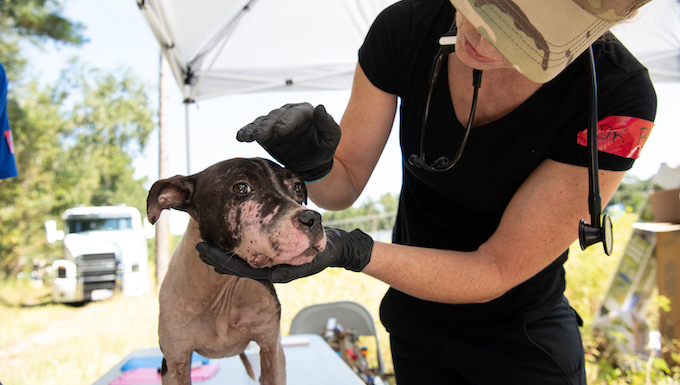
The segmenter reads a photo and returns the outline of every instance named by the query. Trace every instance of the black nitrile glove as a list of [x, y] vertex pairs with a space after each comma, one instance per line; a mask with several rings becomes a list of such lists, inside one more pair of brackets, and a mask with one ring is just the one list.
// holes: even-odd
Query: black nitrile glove
[[328, 267], [339, 267], [358, 272], [363, 270], [370, 260], [373, 244], [372, 238], [358, 229], [348, 233], [342, 230], [331, 228], [326, 228], [327, 244], [326, 248], [309, 263], [297, 266], [289, 265], [277, 265], [270, 268], [252, 268], [246, 261], [234, 254], [204, 242], [198, 243], [196, 248], [199, 252], [202, 261], [214, 267], [217, 273], [251, 278], [262, 281], [270, 281], [274, 283], [286, 283], [296, 279], [316, 274]]
[[288, 104], [272, 111], [267, 115], [258, 118], [238, 131], [236, 137], [238, 141], [245, 142], [257, 141], [262, 147], [278, 161], [290, 169], [297, 172], [307, 181], [315, 181], [321, 179], [329, 173], [333, 164], [333, 157], [341, 136], [340, 127], [326, 111], [322, 104], [314, 108], [307, 102], [297, 104]]

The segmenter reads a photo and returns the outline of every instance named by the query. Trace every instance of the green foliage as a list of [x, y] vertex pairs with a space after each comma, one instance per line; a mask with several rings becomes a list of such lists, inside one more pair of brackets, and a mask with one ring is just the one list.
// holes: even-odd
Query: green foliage
[[[659, 384], [678, 384], [680, 380], [680, 366], [670, 366], [666, 360], [657, 356], [655, 352], [650, 351], [648, 357], [641, 357], [633, 355], [626, 355], [614, 349], [618, 341], [625, 341], [625, 337], [615, 333], [607, 336], [604, 331], [594, 331], [594, 338], [588, 341], [591, 343], [586, 351], [586, 360], [588, 376], [588, 383], [595, 384], [616, 384], [620, 385], [629, 384], [636, 385]], [[678, 352], [680, 348], [679, 341], [666, 341], [664, 350], [669, 350], [673, 352]], [[677, 363], [677, 354], [673, 353], [674, 358]]]
[[61, 44], [79, 45], [86, 41], [82, 34], [84, 28], [82, 24], [70, 21], [62, 15], [62, 0], [1, 0], [0, 5], [0, 61], [4, 66], [11, 84], [19, 81], [26, 63], [26, 59], [20, 55], [21, 43], [26, 42], [41, 48], [45, 42], [51, 42]]
[[636, 212], [645, 201], [649, 182], [648, 180], [641, 180], [634, 176], [627, 174], [611, 200], [609, 204], [622, 203], [627, 207], [629, 212]]
[[384, 230], [392, 228], [398, 205], [398, 196], [393, 196], [390, 192], [381, 196], [378, 203], [369, 197], [361, 206], [357, 207], [353, 206], [345, 210], [334, 212], [325, 212], [323, 215], [324, 225], [349, 231], [357, 228], [363, 231]]
[[57, 0], [3, 0], [0, 4], [0, 25], [3, 33], [11, 33], [19, 37], [30, 37], [40, 41], [51, 40], [57, 42], [80, 44], [85, 41], [81, 34], [84, 28], [82, 24], [70, 21], [62, 16], [63, 7], [61, 1]]
[[74, 94], [80, 97], [67, 114], [68, 118], [65, 135], [60, 139], [61, 146], [69, 149], [69, 157], [62, 165], [63, 173], [82, 180], [84, 175], [89, 175], [94, 189], [87, 192], [92, 196], [76, 198], [82, 201], [88, 201], [93, 205], [111, 205], [123, 202], [136, 207], [144, 213], [146, 192], [143, 188], [144, 179], [135, 181], [132, 177], [134, 170], [131, 166], [132, 157], [141, 153], [154, 126], [147, 93], [147, 87], [139, 79], [128, 72], [117, 74], [106, 74], [96, 70], [87, 71], [75, 61], [70, 68], [63, 72], [62, 81], [58, 88], [62, 97]]

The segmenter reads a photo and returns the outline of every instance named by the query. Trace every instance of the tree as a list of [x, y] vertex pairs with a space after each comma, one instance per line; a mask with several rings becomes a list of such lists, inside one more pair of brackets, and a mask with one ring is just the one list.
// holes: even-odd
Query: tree
[[123, 203], [145, 210], [146, 191], [143, 186], [144, 180], [133, 180], [132, 157], [144, 148], [147, 139], [154, 126], [146, 85], [130, 73], [107, 74], [93, 69], [87, 70], [75, 60], [55, 84], [42, 88], [34, 81], [15, 93], [9, 115], [14, 134], [17, 165], [19, 169], [19, 177], [0, 182], [0, 226], [3, 236], [0, 240], [0, 270], [7, 274], [21, 267], [29, 257], [46, 259], [57, 252], [46, 243], [43, 222], [47, 219], [58, 217], [65, 209], [79, 204], [92, 205], [111, 205]]
[[80, 45], [86, 41], [82, 34], [84, 28], [82, 24], [73, 22], [62, 16], [63, 7], [61, 1], [57, 0], [1, 0], [0, 5], [0, 59], [7, 72], [10, 82], [17, 81], [25, 66], [27, 60], [19, 55], [20, 48], [19, 41], [25, 40], [40, 47], [48, 41], [58, 44]]
[[609, 203], [612, 204], [622, 203], [632, 212], [637, 212], [641, 205], [644, 201], [649, 187], [649, 180], [639, 180], [637, 177], [627, 174], [624, 178], [622, 182]]
[[[126, 202], [140, 208], [144, 213], [146, 193], [142, 186], [144, 181], [134, 181], [132, 177], [134, 170], [131, 166], [133, 156], [141, 154], [154, 127], [153, 110], [149, 108], [148, 87], [132, 74], [128, 72], [117, 74], [105, 74], [95, 69], [88, 70], [74, 61], [69, 68], [63, 71], [61, 83], [82, 97], [76, 101], [68, 114], [68, 123], [61, 144], [70, 150], [70, 158], [64, 165], [63, 172], [81, 175], [95, 172], [96, 186], [89, 200], [93, 205], [108, 205]], [[61, 90], [60, 95], [68, 95], [69, 91]]]
[[334, 227], [349, 231], [358, 228], [364, 231], [392, 229], [398, 205], [399, 196], [393, 196], [390, 192], [380, 196], [379, 203], [370, 198], [358, 207], [353, 206], [345, 210], [334, 212], [325, 212], [323, 215], [323, 221], [325, 226]]
[[0, 5], [0, 17], [3, 21], [4, 29], [14, 30], [17, 35], [28, 37], [42, 41], [49, 39], [54, 41], [67, 42], [73, 44], [79, 44], [85, 41], [81, 33], [84, 28], [82, 24], [73, 22], [65, 18], [61, 14], [63, 7], [62, 2], [55, 0], [4, 0]]
[[24, 78], [26, 59], [21, 56], [22, 41], [41, 47], [46, 43], [79, 45], [86, 41], [82, 34], [84, 26], [64, 18], [62, 0], [2, 0], [0, 4], [0, 58], [9, 78], [8, 113], [13, 133], [19, 177], [0, 182], [0, 276], [14, 272], [30, 259], [47, 258], [57, 253], [53, 246], [46, 243], [43, 224], [46, 219], [56, 218], [67, 208], [78, 204], [99, 205], [126, 203], [144, 210], [146, 193], [142, 180], [133, 180], [132, 158], [143, 149], [154, 126], [146, 85], [129, 72], [104, 73], [95, 69], [89, 69], [74, 60], [54, 84], [42, 86], [35, 80]]

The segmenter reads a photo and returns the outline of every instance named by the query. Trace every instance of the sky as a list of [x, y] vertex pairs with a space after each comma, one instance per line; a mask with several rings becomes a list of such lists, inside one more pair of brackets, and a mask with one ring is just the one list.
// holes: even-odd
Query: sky
[[[255, 143], [240, 143], [235, 140], [237, 130], [257, 117], [285, 104], [295, 102], [309, 102], [314, 105], [323, 103], [331, 115], [339, 122], [349, 97], [349, 91], [280, 92], [234, 95], [205, 100], [189, 106], [187, 120], [179, 89], [174, 80], [170, 83], [169, 173], [187, 175], [185, 126], [188, 120], [190, 131], [191, 174], [197, 172], [216, 162], [233, 157], [271, 157]], [[154, 87], [158, 86], [160, 49], [134, 0], [65, 0], [64, 14], [71, 20], [80, 22], [86, 26], [84, 33], [89, 42], [78, 48], [49, 45], [42, 51], [27, 47], [31, 72], [45, 82], [55, 81], [71, 56], [78, 56], [84, 64], [106, 70], [128, 69]], [[644, 149], [641, 157], [629, 173], [641, 179], [647, 179], [656, 174], [662, 161], [673, 167], [680, 165], [680, 129], [676, 111], [680, 103], [680, 83], [655, 84], [659, 100], [656, 125]], [[385, 150], [364, 192], [356, 202], [361, 205], [368, 197], [375, 199], [386, 193], [399, 194], [401, 182], [401, 160], [396, 131], [394, 129]], [[136, 177], [147, 177], [147, 188], [158, 179], [158, 132], [154, 131], [144, 154], [135, 160]], [[171, 231], [176, 234], [183, 230], [182, 216], [171, 217]], [[157, 94], [154, 89], [154, 107], [157, 107]]]

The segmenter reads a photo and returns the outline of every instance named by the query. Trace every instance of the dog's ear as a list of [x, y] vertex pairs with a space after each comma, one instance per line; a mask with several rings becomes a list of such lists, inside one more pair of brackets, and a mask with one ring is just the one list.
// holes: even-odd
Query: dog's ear
[[154, 183], [151, 188], [147, 200], [147, 216], [150, 223], [153, 224], [157, 221], [163, 209], [177, 209], [188, 213], [193, 216], [193, 197], [195, 189], [195, 183], [194, 178], [178, 175], [167, 179], [160, 180]]

